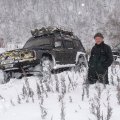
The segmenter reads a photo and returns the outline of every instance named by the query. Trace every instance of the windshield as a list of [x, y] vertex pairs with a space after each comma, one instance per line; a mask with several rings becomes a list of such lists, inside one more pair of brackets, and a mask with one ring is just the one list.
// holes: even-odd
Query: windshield
[[47, 45], [51, 45], [51, 38], [49, 37], [50, 38], [46, 37], [39, 37], [37, 38], [30, 38], [26, 43], [23, 48], [37, 47]]

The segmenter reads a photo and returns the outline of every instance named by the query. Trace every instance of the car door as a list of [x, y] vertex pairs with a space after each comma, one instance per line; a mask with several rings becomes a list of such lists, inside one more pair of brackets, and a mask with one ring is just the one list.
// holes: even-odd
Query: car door
[[64, 46], [64, 50], [65, 54], [64, 53], [65, 57], [64, 55], [65, 61], [65, 63], [68, 64], [75, 64], [76, 56], [76, 50], [74, 45], [72, 39], [64, 39], [63, 42]]
[[65, 64], [65, 53], [63, 45], [63, 39], [55, 39], [54, 42], [54, 47], [53, 52], [54, 50], [55, 59], [57, 64]]

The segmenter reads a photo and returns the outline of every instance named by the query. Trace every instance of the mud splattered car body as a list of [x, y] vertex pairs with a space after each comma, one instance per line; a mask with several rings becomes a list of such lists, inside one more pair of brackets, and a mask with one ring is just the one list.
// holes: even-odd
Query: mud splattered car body
[[26, 71], [30, 71], [28, 69], [37, 65], [41, 63], [41, 60], [44, 56], [49, 58], [50, 62], [51, 60], [53, 64], [53, 69], [59, 68], [62, 67], [66, 67], [75, 66], [79, 60], [79, 59], [81, 55], [86, 59], [86, 53], [84, 48], [80, 40], [77, 36], [74, 36], [72, 32], [65, 31], [57, 28], [56, 29], [42, 28], [40, 30], [36, 29], [33, 31], [31, 31], [32, 35], [32, 36], [26, 43], [23, 48], [23, 49], [8, 51], [0, 55], [0, 67], [3, 71], [8, 72], [14, 71], [14, 72], [18, 71], [18, 72], [22, 71], [23, 68], [25, 72]]

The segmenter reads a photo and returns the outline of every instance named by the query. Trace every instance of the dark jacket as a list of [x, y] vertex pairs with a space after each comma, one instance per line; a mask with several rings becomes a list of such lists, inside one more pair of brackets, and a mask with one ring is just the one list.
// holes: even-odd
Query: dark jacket
[[93, 75], [97, 73], [98, 74], [105, 74], [106, 70], [107, 71], [109, 66], [111, 65], [113, 61], [113, 57], [112, 52], [110, 46], [109, 46], [103, 42], [99, 45], [95, 44], [96, 45], [92, 48], [91, 52], [91, 55], [89, 61], [89, 74], [88, 72], [89, 76], [88, 77]]
[[91, 53], [90, 59], [89, 62], [89, 67], [94, 69], [98, 72], [100, 72], [100, 73], [106, 69], [108, 69], [108, 67], [112, 64], [113, 60], [113, 57], [112, 52], [110, 46], [106, 45], [103, 41], [100, 45], [94, 44], [96, 45], [92, 48]]

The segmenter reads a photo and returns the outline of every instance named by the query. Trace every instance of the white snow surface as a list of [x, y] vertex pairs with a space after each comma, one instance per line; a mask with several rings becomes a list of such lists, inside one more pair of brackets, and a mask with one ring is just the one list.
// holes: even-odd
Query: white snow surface
[[0, 48], [0, 54], [6, 51], [6, 48]]
[[[107, 120], [118, 120], [120, 115], [120, 103], [119, 105], [117, 96], [120, 96], [119, 94], [120, 90], [118, 85], [120, 80], [120, 66], [116, 65], [109, 68], [109, 79], [110, 85], [103, 86], [105, 85], [98, 83], [91, 85], [84, 84], [84, 80], [86, 79], [86, 71], [87, 70], [83, 69], [79, 72], [75, 72], [74, 68], [70, 71], [66, 71], [56, 74], [52, 74], [50, 78], [48, 80], [48, 76], [43, 77], [45, 78], [39, 77], [35, 77], [35, 76], [19, 79], [11, 79], [9, 83], [4, 84], [0, 84], [0, 120], [55, 120], [97, 120], [97, 118], [95, 114], [93, 114], [94, 108], [92, 110], [92, 105], [98, 105], [98, 102], [100, 102], [100, 115], [103, 115], [103, 120], [106, 120], [107, 116], [108, 112], [108, 108], [111, 108], [111, 113], [109, 116], [111, 115], [110, 119]], [[40, 94], [36, 91], [38, 91], [37, 86], [40, 86], [42, 92]], [[23, 92], [23, 85], [27, 92]], [[32, 91], [31, 94], [28, 94], [28, 91]], [[40, 95], [38, 99], [38, 94]], [[96, 99], [99, 98], [99, 100]], [[109, 98], [109, 100], [106, 99]]]

